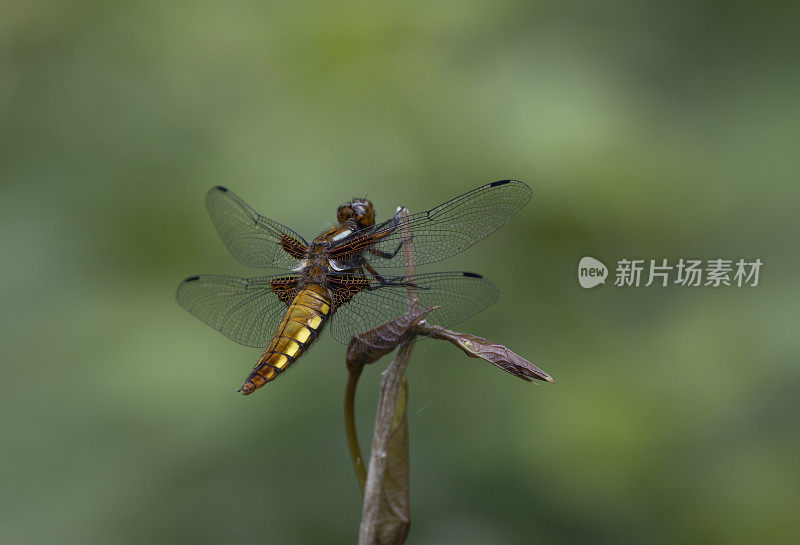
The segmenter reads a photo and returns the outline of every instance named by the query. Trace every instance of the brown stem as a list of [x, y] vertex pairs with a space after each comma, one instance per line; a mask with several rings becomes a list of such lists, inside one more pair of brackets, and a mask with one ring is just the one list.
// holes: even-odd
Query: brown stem
[[[382, 374], [377, 412], [374, 428], [372, 446], [365, 490], [358, 545], [374, 545], [377, 540], [379, 507], [387, 460], [387, 446], [399, 390], [403, 382], [405, 371], [409, 363], [414, 342], [405, 342], [399, 348], [392, 362]], [[397, 214], [400, 224], [401, 235], [403, 244], [405, 276], [412, 276], [416, 273], [413, 252], [412, 236], [408, 222], [408, 211], [403, 208]], [[407, 307], [409, 312], [416, 311], [419, 305], [417, 291], [412, 282], [407, 288]]]
[[361, 367], [356, 371], [349, 369], [344, 401], [344, 413], [346, 434], [350, 455], [360, 489], [363, 497], [366, 481], [366, 473], [365, 466], [360, 449], [355, 422], [354, 408], [356, 388], [361, 374]]

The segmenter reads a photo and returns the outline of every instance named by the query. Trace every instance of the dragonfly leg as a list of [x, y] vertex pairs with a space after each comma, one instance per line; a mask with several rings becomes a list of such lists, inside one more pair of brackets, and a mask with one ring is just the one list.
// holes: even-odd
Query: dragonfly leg
[[[386, 283], [385, 279], [365, 260], [364, 266], [367, 270], [381, 285], [385, 285]], [[363, 269], [359, 269], [362, 271], [363, 275]]]
[[417, 285], [413, 282], [406, 280], [402, 279], [396, 280], [387, 280], [382, 277], [376, 273], [374, 278], [378, 281], [378, 285], [371, 285], [366, 288], [368, 290], [373, 290], [378, 289], [389, 286], [394, 287], [413, 287], [419, 289], [427, 289]]
[[[379, 274], [366, 260], [363, 265], [372, 276], [378, 283], [378, 285], [369, 287], [368, 289], [377, 289], [381, 287], [389, 286], [412, 287], [419, 287], [413, 282], [401, 280], [396, 280], [388, 281]], [[359, 270], [363, 273], [363, 270], [360, 266]]]
[[401, 249], [406, 240], [401, 240], [396, 249], [392, 252], [388, 252], [375, 248], [371, 247], [367, 248], [370, 253], [384, 259], [390, 259], [394, 258]]

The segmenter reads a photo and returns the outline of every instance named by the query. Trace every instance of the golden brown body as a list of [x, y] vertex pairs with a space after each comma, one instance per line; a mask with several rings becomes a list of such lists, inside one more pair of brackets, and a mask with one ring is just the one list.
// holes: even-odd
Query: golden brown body
[[[326, 279], [331, 271], [331, 262], [328, 257], [327, 251], [338, 237], [344, 236], [359, 228], [359, 224], [351, 219], [349, 214], [340, 218], [341, 225], [321, 234], [308, 246], [302, 264], [303, 268], [301, 273], [297, 291], [265, 352], [256, 364], [240, 390], [243, 395], [248, 395], [278, 377], [284, 370], [301, 356], [308, 347], [318, 336], [333, 310], [330, 293], [325, 286]], [[367, 221], [374, 221], [371, 215]], [[340, 217], [344, 213], [340, 209]], [[371, 212], [371, 205], [367, 210]]]
[[316, 338], [331, 313], [330, 296], [325, 288], [317, 284], [310, 284], [297, 292], [266, 351], [259, 360], [253, 370], [240, 390], [244, 395], [248, 395], [268, 382], [273, 380], [299, 357]]

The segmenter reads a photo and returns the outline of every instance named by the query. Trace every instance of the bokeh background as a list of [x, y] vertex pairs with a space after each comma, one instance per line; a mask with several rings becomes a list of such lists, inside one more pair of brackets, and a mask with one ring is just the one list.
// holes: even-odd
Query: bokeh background
[[[203, 209], [203, 197], [211, 185], [228, 185], [261, 212], [311, 237], [329, 225], [338, 203], [367, 193], [383, 216], [401, 204], [420, 211], [488, 181], [517, 177], [535, 188], [531, 203], [490, 240], [430, 270], [475, 270], [492, 278], [506, 294], [501, 302], [458, 328], [505, 343], [555, 376], [556, 385], [531, 386], [433, 340], [420, 343], [409, 372], [413, 518], [409, 544], [797, 543], [800, 538], [800, 381], [797, 298], [800, 111], [800, 4], [787, 2], [403, 2], [34, 2], [3, 3], [0, 24], [0, 333], [2, 364], [0, 387], [0, 543], [129, 543], [355, 543], [361, 504], [343, 433], [344, 348], [326, 336], [287, 375], [247, 399], [235, 393], [260, 352], [233, 343], [178, 308], [173, 294], [181, 278], [198, 273], [261, 275], [239, 265], [226, 253]], [[760, 258], [764, 264], [757, 288], [579, 288], [576, 262], [586, 254], [612, 265], [620, 258]], [[362, 441], [370, 436], [380, 368], [374, 367], [363, 378], [357, 406]]]

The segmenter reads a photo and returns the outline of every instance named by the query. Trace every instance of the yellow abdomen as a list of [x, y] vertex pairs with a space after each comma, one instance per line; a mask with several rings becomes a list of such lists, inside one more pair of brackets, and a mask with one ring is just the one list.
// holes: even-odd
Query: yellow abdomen
[[268, 382], [273, 380], [298, 358], [317, 337], [330, 314], [330, 299], [326, 289], [318, 285], [310, 285], [300, 290], [295, 296], [268, 347], [257, 363], [240, 390], [244, 395], [248, 395]]

